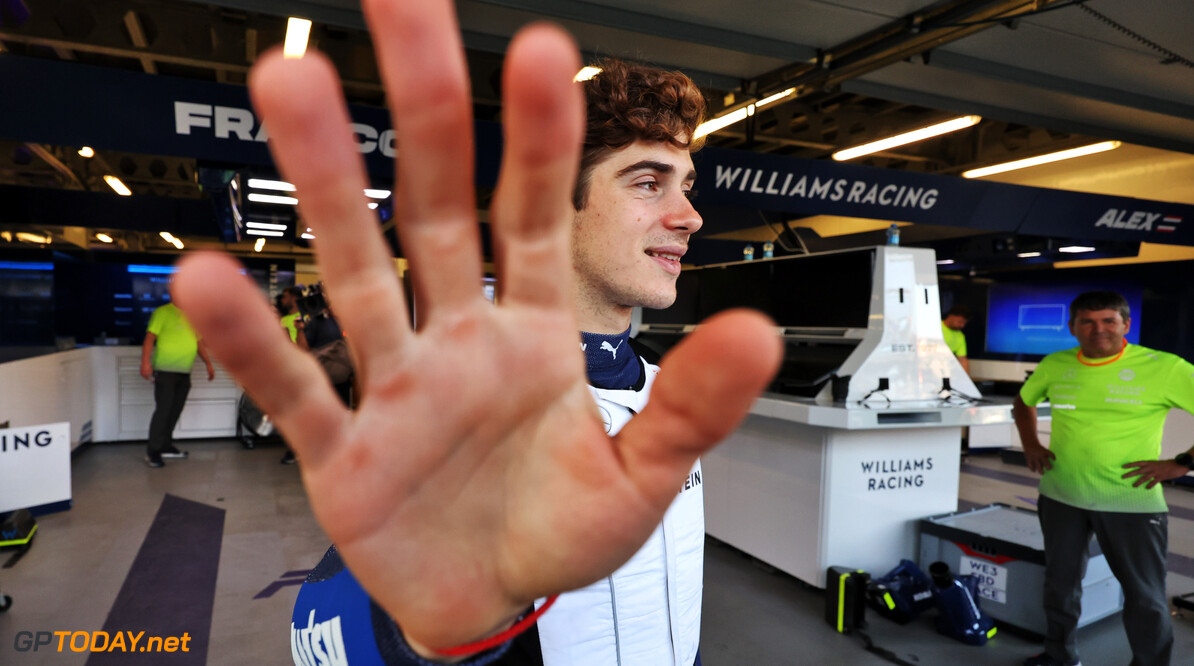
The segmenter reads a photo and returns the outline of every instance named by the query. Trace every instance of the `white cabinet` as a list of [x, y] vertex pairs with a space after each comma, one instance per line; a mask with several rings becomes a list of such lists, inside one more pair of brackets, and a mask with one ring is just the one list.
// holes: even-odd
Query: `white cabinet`
[[[146, 440], [154, 408], [153, 385], [139, 375], [141, 351], [139, 347], [89, 347], [0, 364], [0, 421], [9, 420], [13, 427], [60, 422], [70, 422], [72, 448], [89, 441]], [[179, 439], [234, 436], [237, 406], [242, 390], [218, 364], [214, 380], [209, 383], [203, 363], [197, 360], [192, 373], [192, 387], [174, 434]]]
[[[176, 439], [234, 436], [235, 432], [236, 410], [241, 391], [230, 376], [217, 365], [215, 379], [208, 382], [205, 366], [197, 359], [191, 374], [191, 388], [183, 411], [173, 434]], [[140, 348], [119, 348], [112, 359], [115, 366], [115, 381], [118, 398], [118, 431], [110, 439], [123, 440], [138, 440], [147, 438], [151, 418], [155, 408], [153, 384], [140, 376]]]

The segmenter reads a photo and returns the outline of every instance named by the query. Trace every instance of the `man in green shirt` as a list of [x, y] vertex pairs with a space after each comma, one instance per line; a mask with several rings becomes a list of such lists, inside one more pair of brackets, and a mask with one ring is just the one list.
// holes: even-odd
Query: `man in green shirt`
[[958, 359], [964, 370], [969, 374], [969, 368], [966, 339], [963, 330], [971, 317], [971, 310], [966, 305], [953, 305], [942, 321], [942, 330], [944, 339], [949, 349]]
[[[1080, 614], [1081, 581], [1086, 569], [1090, 536], [1093, 532], [1125, 594], [1123, 619], [1136, 666], [1169, 665], [1174, 641], [1165, 591], [1167, 544], [1167, 507], [1159, 483], [1185, 475], [1194, 465], [1189, 451], [1172, 460], [1159, 460], [1164, 420], [1174, 406], [1194, 413], [1194, 366], [1175, 355], [1129, 344], [1125, 337], [1131, 326], [1129, 305], [1119, 293], [1099, 291], [1080, 294], [1071, 304], [1069, 327], [1080, 346], [1046, 356], [1023, 386], [1012, 410], [1029, 468], [1042, 475], [1038, 508], [1046, 552], [1044, 603], [1047, 621], [1045, 652], [1024, 661], [1025, 666], [1077, 665], [1075, 632]], [[1037, 404], [1048, 399], [1052, 408], [1052, 433], [1048, 450], [1041, 445], [1037, 433]]]
[[190, 374], [196, 355], [202, 358], [206, 366], [209, 382], [214, 378], [214, 369], [201, 342], [180, 310], [172, 302], [153, 310], [142, 347], [141, 375], [154, 383], [155, 410], [151, 419], [147, 448], [146, 463], [151, 469], [164, 466], [163, 458], [187, 458], [187, 452], [178, 450], [173, 444], [172, 434], [183, 409], [191, 385]]
[[291, 341], [306, 349], [307, 347], [305, 336], [300, 334], [303, 324], [302, 315], [298, 308], [298, 299], [302, 297], [302, 291], [297, 287], [288, 287], [281, 292], [278, 301], [281, 315], [280, 323], [287, 332]]

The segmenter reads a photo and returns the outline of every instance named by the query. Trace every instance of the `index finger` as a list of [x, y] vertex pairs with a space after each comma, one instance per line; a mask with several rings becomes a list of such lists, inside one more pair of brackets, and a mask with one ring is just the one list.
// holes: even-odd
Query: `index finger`
[[366, 377], [371, 367], [386, 366], [385, 360], [400, 353], [409, 333], [404, 300], [394, 265], [383, 241], [376, 215], [367, 208], [364, 190], [368, 183], [362, 157], [352, 140], [350, 117], [332, 63], [316, 52], [299, 59], [285, 58], [276, 49], [261, 58], [249, 76], [252, 97], [270, 131], [270, 146], [282, 174], [295, 185], [303, 218], [314, 229], [317, 260], [345, 330], [352, 331]]

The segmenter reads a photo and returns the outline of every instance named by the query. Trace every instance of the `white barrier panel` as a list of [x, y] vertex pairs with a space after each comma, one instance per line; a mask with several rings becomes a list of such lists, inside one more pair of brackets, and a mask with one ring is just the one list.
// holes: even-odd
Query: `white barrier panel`
[[71, 500], [70, 437], [70, 423], [62, 422], [46, 425], [0, 429], [0, 512]]

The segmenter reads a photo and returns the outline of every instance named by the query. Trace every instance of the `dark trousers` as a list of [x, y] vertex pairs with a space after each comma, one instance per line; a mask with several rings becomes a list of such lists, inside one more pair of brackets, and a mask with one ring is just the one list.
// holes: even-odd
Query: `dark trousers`
[[154, 388], [155, 410], [151, 419], [147, 449], [150, 455], [159, 454], [173, 443], [172, 435], [185, 404], [191, 385], [190, 373], [154, 371]]
[[1167, 666], [1170, 662], [1174, 638], [1165, 587], [1167, 549], [1167, 513], [1126, 513], [1083, 510], [1040, 495], [1038, 510], [1045, 543], [1046, 565], [1044, 599], [1047, 627], [1045, 649], [1050, 656], [1065, 663], [1078, 661], [1075, 633], [1081, 611], [1081, 582], [1086, 570], [1090, 535], [1094, 533], [1112, 571], [1122, 586], [1125, 597], [1123, 621], [1133, 656], [1130, 666]]

